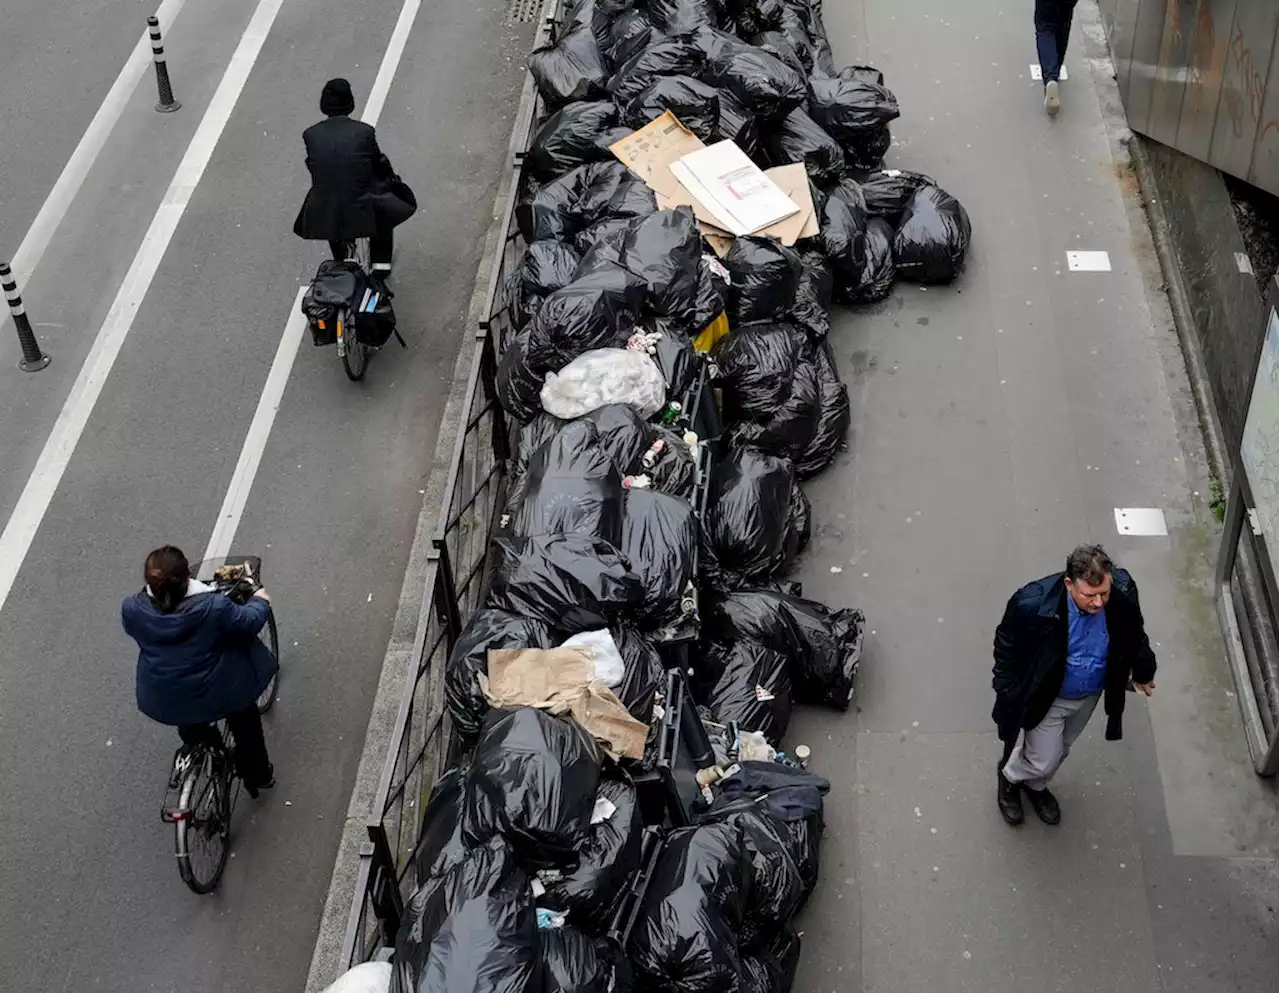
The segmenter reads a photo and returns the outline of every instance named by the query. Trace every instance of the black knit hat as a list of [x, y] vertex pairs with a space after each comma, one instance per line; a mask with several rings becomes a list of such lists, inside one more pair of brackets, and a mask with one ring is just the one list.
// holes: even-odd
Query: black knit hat
[[354, 99], [349, 82], [343, 78], [336, 78], [328, 81], [324, 86], [320, 100], [320, 109], [327, 117], [347, 115], [353, 112], [355, 107]]

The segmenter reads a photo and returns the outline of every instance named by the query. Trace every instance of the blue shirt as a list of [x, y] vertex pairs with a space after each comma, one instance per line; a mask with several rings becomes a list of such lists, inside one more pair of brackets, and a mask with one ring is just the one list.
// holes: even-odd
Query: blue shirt
[[1105, 684], [1105, 670], [1109, 649], [1109, 636], [1105, 613], [1090, 614], [1080, 610], [1072, 596], [1068, 592], [1068, 643], [1066, 673], [1059, 696], [1065, 699], [1078, 700], [1102, 692]]

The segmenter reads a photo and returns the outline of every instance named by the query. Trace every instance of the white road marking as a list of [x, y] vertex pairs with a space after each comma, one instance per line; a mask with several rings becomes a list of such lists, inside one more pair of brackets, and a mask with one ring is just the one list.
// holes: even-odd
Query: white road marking
[[199, 182], [284, 0], [260, 0], [122, 283], [108, 313], [0, 539], [0, 609], [4, 605], [118, 355], [181, 218]]
[[[222, 558], [229, 554], [257, 471], [271, 431], [306, 324], [299, 308], [306, 286], [299, 290], [266, 381], [263, 394], [243, 445], [240, 456], [215, 526], [203, 559]], [[359, 119], [376, 126], [421, 4], [421, 0], [404, 0], [401, 10], [367, 100]]]
[[[104, 146], [138, 84], [153, 61], [147, 29], [143, 28], [135, 47], [79, 141], [10, 262], [19, 287], [24, 287], [37, 266], [101, 150]], [[164, 0], [155, 12], [165, 30], [169, 30], [172, 23], [185, 4], [185, 0]]]
[[1108, 253], [1104, 251], [1066, 251], [1068, 270], [1079, 272], [1111, 272], [1111, 264]]
[[1149, 536], [1166, 536], [1168, 532], [1163, 511], [1159, 508], [1115, 508], [1114, 513], [1118, 533], [1124, 535]]
[[[1041, 81], [1043, 78], [1041, 65], [1038, 63], [1033, 63], [1029, 65], [1030, 71], [1031, 79], [1035, 81]], [[1069, 77], [1067, 67], [1064, 63], [1060, 68], [1059, 77], [1060, 81], [1067, 81]]]

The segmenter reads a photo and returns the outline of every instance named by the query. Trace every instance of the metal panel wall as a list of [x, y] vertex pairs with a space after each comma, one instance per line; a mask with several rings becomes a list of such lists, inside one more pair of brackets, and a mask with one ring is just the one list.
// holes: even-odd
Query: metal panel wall
[[1280, 195], [1277, 106], [1277, 28], [1280, 21], [1275, 0], [1101, 0], [1100, 7], [1106, 24], [1121, 93], [1132, 129], [1274, 194]]

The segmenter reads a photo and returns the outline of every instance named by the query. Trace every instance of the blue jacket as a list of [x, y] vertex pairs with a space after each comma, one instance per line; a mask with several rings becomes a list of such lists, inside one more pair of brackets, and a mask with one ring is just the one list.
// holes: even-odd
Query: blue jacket
[[173, 613], [161, 613], [144, 590], [122, 602], [122, 621], [125, 632], [138, 642], [140, 649], [137, 666], [136, 689], [138, 708], [147, 716], [165, 725], [183, 725], [213, 722], [253, 705], [277, 669], [277, 660], [257, 636], [268, 620], [269, 607], [265, 600], [255, 597], [242, 607], [218, 592], [198, 592], [185, 598]]

